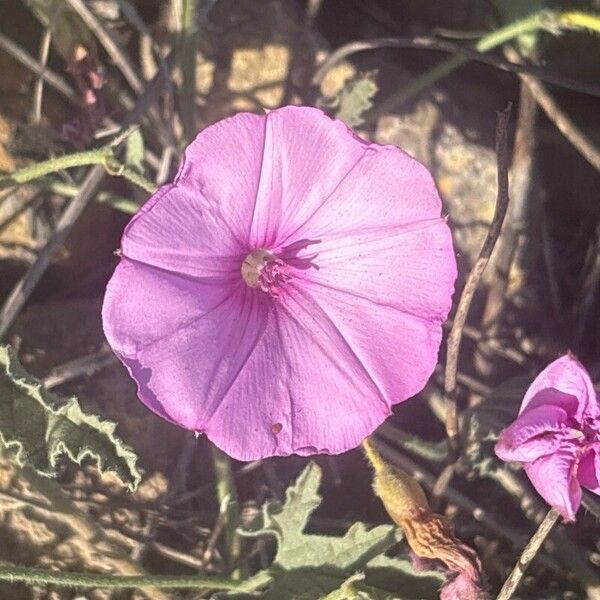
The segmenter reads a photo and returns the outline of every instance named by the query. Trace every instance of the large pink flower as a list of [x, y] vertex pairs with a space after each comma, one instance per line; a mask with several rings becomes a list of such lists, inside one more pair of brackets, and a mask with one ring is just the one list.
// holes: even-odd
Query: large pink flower
[[395, 147], [370, 144], [356, 136], [343, 124], [310, 107], [285, 107], [263, 116], [245, 113], [223, 120], [201, 132], [187, 150], [175, 181], [159, 190], [130, 222], [122, 238], [121, 261], [109, 283], [103, 309], [104, 329], [109, 342], [138, 384], [140, 399], [157, 414], [185, 428], [205, 433], [214, 443], [235, 458], [249, 460], [272, 455], [338, 453], [356, 446], [385, 419], [393, 405], [420, 392], [436, 364], [442, 324], [450, 308], [456, 269], [451, 237], [433, 180], [425, 167]]
[[533, 382], [524, 397], [519, 416], [501, 435], [496, 447], [496, 453], [502, 460], [521, 462], [531, 482], [543, 498], [560, 512], [566, 521], [573, 521], [581, 502], [582, 486], [600, 495], [600, 407], [597, 396], [587, 371], [572, 355], [568, 354], [550, 364]]

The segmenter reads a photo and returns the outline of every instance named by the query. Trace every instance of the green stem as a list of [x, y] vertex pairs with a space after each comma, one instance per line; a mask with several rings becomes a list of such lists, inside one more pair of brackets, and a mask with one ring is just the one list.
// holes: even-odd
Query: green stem
[[182, 71], [181, 109], [182, 119], [185, 135], [188, 141], [192, 140], [196, 133], [195, 117], [196, 107], [196, 53], [198, 28], [197, 5], [198, 0], [178, 0], [180, 4], [181, 17], [180, 30], [180, 36], [178, 48], [178, 62]]
[[[96, 197], [97, 201], [102, 204], [106, 204], [117, 210], [130, 215], [134, 214], [140, 209], [140, 204], [124, 197], [107, 192], [99, 192]], [[63, 182], [53, 181], [48, 184], [48, 189], [56, 194], [69, 198], [75, 197], [80, 190], [77, 186], [64, 183]]]
[[[593, 31], [600, 32], [600, 16], [576, 11], [567, 11], [561, 12], [544, 10], [527, 17], [515, 21], [484, 36], [475, 44], [474, 49], [482, 53], [490, 51], [522, 35], [541, 30], [546, 30], [554, 32], [566, 29], [588, 29]], [[378, 109], [379, 114], [393, 112], [398, 106], [411, 99], [436, 82], [469, 61], [469, 57], [460, 54], [456, 54], [444, 60], [406, 86], [383, 102]]]
[[42, 584], [51, 584], [67, 587], [135, 588], [149, 586], [157, 588], [176, 588], [180, 589], [201, 588], [216, 590], [230, 590], [244, 592], [250, 592], [265, 586], [271, 581], [271, 577], [267, 571], [261, 571], [254, 576], [244, 581], [235, 581], [227, 578], [206, 576], [173, 576], [151, 575], [130, 576], [69, 572], [63, 572], [12, 566], [0, 566], [0, 580], [12, 582], [22, 582], [29, 585]]
[[118, 161], [114, 155], [112, 146], [106, 146], [98, 149], [74, 153], [54, 158], [41, 162], [32, 164], [12, 173], [0, 177], [0, 190], [19, 184], [23, 184], [46, 176], [50, 174], [70, 168], [85, 166], [102, 165], [110, 175], [123, 177], [149, 193], [154, 193], [157, 187], [149, 180]]
[[583, 29], [587, 29], [596, 33], [600, 33], [600, 15], [591, 14], [578, 11], [567, 11], [559, 14], [559, 19], [562, 26], [566, 28]]
[[230, 567], [233, 567], [240, 555], [241, 549], [241, 538], [237, 531], [240, 521], [239, 508], [237, 498], [237, 493], [229, 456], [222, 451], [213, 444], [211, 444], [211, 451], [215, 475], [217, 482], [216, 488], [217, 492], [217, 496], [220, 504], [227, 503], [226, 521], [225, 530], [225, 538], [228, 551], [228, 562]]
[[558, 519], [560, 515], [556, 508], [551, 508], [530, 540], [524, 549], [517, 563], [509, 576], [505, 582], [496, 600], [509, 600], [512, 596], [525, 572], [536, 555], [547, 536]]
[[43, 177], [52, 173], [70, 168], [85, 166], [104, 164], [107, 159], [111, 154], [110, 150], [106, 148], [80, 152], [54, 158], [41, 162], [32, 164], [8, 175], [0, 177], [0, 190], [18, 184], [22, 184]]
[[119, 176], [123, 177], [142, 189], [153, 195], [157, 188], [155, 184], [144, 177], [140, 174], [119, 162], [113, 156], [109, 156], [104, 163], [104, 165], [108, 173], [113, 176]]

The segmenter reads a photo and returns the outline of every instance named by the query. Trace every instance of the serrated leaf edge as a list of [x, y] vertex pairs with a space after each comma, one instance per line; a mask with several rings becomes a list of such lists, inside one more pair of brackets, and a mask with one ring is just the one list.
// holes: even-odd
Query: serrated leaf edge
[[[123, 482], [131, 491], [135, 491], [141, 479], [141, 475], [136, 467], [137, 457], [131, 448], [122, 442], [114, 433], [116, 429], [116, 423], [106, 420], [102, 420], [95, 415], [83, 412], [76, 398], [72, 397], [64, 400], [44, 388], [43, 384], [25, 370], [13, 348], [7, 345], [0, 345], [0, 365], [15, 385], [23, 390], [25, 394], [37, 401], [44, 409], [59, 417], [65, 418], [77, 424], [79, 418], [81, 423], [89, 426], [105, 434], [110, 442], [114, 447], [118, 457], [123, 458], [131, 473], [132, 482]], [[73, 461], [80, 465], [85, 458], [89, 457], [93, 459], [101, 472], [116, 472], [112, 469], [107, 468], [103, 457], [86, 448], [75, 454], [62, 441], [56, 444], [55, 450], [47, 457], [52, 468], [56, 467], [58, 457], [65, 454]], [[6, 447], [15, 449], [14, 460], [21, 466], [27, 465], [27, 461], [23, 454], [27, 452], [20, 441], [7, 439], [5, 433], [0, 430], [0, 440]], [[41, 474], [47, 476], [53, 475], [55, 471], [46, 472], [35, 469]], [[74, 414], [69, 415], [72, 410]]]

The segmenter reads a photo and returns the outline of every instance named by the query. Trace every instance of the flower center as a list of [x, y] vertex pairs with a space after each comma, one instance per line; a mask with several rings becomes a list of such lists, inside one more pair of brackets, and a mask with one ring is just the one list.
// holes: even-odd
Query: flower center
[[252, 251], [243, 262], [241, 266], [241, 272], [243, 280], [249, 287], [258, 288], [274, 297], [277, 297], [277, 288], [290, 279], [286, 263], [274, 254], [262, 248], [257, 248]]

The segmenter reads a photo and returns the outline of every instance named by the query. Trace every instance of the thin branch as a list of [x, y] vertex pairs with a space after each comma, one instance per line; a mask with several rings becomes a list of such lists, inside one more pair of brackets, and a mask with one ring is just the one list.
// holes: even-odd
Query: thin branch
[[137, 94], [141, 94], [144, 89], [144, 85], [127, 56], [123, 52], [115, 41], [99, 20], [89, 9], [83, 0], [65, 0], [69, 5], [81, 18], [94, 34], [95, 34], [99, 41], [131, 87]]
[[73, 360], [53, 368], [43, 380], [44, 387], [48, 390], [83, 376], [88, 376], [95, 372], [118, 362], [112, 350], [105, 344], [100, 351]]
[[182, 120], [186, 139], [190, 141], [197, 132], [195, 115], [196, 75], [197, 46], [198, 28], [197, 0], [179, 0], [175, 5], [179, 10], [178, 27], [177, 58], [183, 77], [180, 96]]
[[[511, 41], [525, 34], [544, 30], [556, 35], [566, 29], [593, 29], [598, 26], [600, 32], [600, 18], [590, 14], [570, 11], [554, 11], [544, 9], [525, 17], [511, 22], [491, 32], [483, 37], [475, 44], [473, 49], [480, 53], [486, 53]], [[414, 80], [387, 99], [379, 107], [379, 114], [391, 112], [400, 105], [418, 94], [468, 61], [468, 57], [464, 53], [452, 56], [436, 65]], [[535, 72], [529, 68], [529, 71], [548, 81], [561, 85], [565, 83], [564, 79], [547, 78], [544, 72]], [[584, 91], [580, 86], [580, 82], [571, 81], [567, 87]], [[598, 94], [592, 91], [588, 84], [584, 84], [587, 89], [586, 93]]]
[[470, 48], [445, 40], [429, 37], [399, 37], [377, 38], [370, 40], [351, 42], [342, 46], [332, 53], [320, 66], [312, 78], [312, 84], [318, 86], [331, 68], [343, 60], [356, 53], [371, 50], [385, 48], [408, 48], [423, 49], [446, 52], [454, 55], [441, 63], [423, 76], [423, 82], [419, 78], [409, 85], [410, 89], [403, 90], [401, 99], [392, 98], [385, 103], [386, 108], [380, 111], [385, 112], [389, 107], [394, 107], [422, 90], [444, 76], [448, 75], [453, 71], [470, 60], [487, 64], [502, 70], [519, 74], [524, 73], [533, 75], [539, 79], [561, 87], [595, 96], [600, 96], [600, 86], [596, 84], [583, 82], [556, 74], [535, 66], [515, 64], [494, 56], [486, 54], [476, 49]]
[[17, 44], [9, 38], [0, 32], [0, 47], [16, 60], [28, 69], [43, 79], [49, 85], [55, 89], [69, 100], [78, 106], [82, 105], [81, 101], [76, 93], [70, 85], [61, 77], [49, 69], [43, 66], [26, 52]]
[[[535, 77], [529, 74], [524, 73], [519, 75], [522, 81], [528, 88], [537, 103], [557, 128], [578, 151], [596, 170], [600, 171], [600, 150], [596, 148], [589, 138], [573, 122], [559, 106], [543, 84]], [[514, 48], [506, 47], [505, 52], [506, 56], [512, 61], [516, 63], [522, 62], [520, 56]]]
[[509, 163], [507, 139], [507, 130], [511, 109], [510, 105], [503, 111], [498, 113], [496, 129], [496, 144], [498, 179], [497, 199], [495, 213], [486, 238], [476, 261], [468, 277], [461, 295], [447, 343], [447, 355], [444, 387], [445, 391], [446, 417], [445, 425], [449, 443], [450, 454], [456, 459], [459, 453], [459, 435], [458, 414], [456, 398], [458, 359], [463, 330], [474, 295], [501, 231], [509, 202], [508, 187], [508, 169]]
[[54, 232], [49, 238], [39, 255], [37, 260], [17, 283], [5, 301], [0, 312], [0, 339], [5, 335], [28, 298], [46, 270], [56, 249], [62, 245], [71, 229], [87, 205], [105, 175], [104, 166], [98, 165], [91, 169], [84, 181], [77, 196], [68, 205], [61, 217]]
[[39, 123], [41, 119], [43, 95], [44, 83], [44, 74], [49, 56], [51, 41], [55, 22], [61, 11], [60, 7], [57, 7], [57, 2], [54, 0], [51, 6], [51, 10], [52, 14], [48, 25], [44, 30], [40, 44], [39, 59], [40, 66], [42, 67], [42, 73], [39, 74], [35, 84], [33, 98], [33, 104], [31, 116], [34, 123]]
[[496, 600], [509, 600], [512, 596], [529, 565], [534, 558], [559, 517], [560, 513], [554, 508], [551, 508], [537, 530], [524, 549], [518, 561], [513, 570], [505, 582]]

